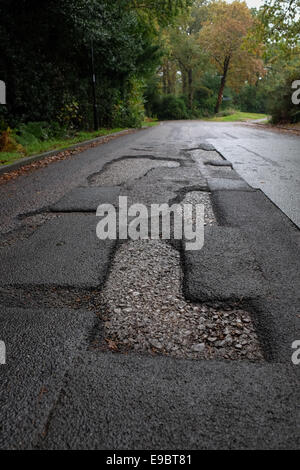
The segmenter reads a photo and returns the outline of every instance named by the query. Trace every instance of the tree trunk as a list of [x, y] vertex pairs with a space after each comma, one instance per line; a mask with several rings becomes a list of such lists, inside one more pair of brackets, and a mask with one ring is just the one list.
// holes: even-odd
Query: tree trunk
[[229, 68], [230, 58], [231, 57], [226, 57], [224, 61], [223, 72], [223, 74], [221, 80], [218, 96], [217, 101], [215, 108], [215, 114], [217, 114], [221, 105], [223, 97], [223, 94], [226, 82], [228, 69]]
[[183, 70], [181, 70], [182, 84], [182, 91], [183, 95], [186, 95], [187, 93], [187, 79], [186, 72]]
[[162, 71], [163, 73], [162, 79], [163, 83], [163, 94], [166, 95], [167, 93], [167, 74], [166, 65], [163, 65]]
[[189, 69], [188, 72], [188, 106], [190, 110], [192, 109], [193, 101], [193, 74], [192, 69]]
[[170, 94], [175, 94], [176, 88], [176, 76], [177, 70], [172, 63], [170, 67], [169, 65], [168, 83], [168, 89]]
[[215, 113], [216, 115], [219, 111], [220, 106], [222, 102], [223, 97], [223, 93], [226, 81], [226, 77], [223, 75], [221, 79], [221, 82], [218, 95], [217, 102], [215, 108]]
[[167, 75], [166, 80], [167, 78], [167, 94], [171, 94], [171, 87], [170, 70], [170, 66], [169, 61], [167, 61], [166, 66]]

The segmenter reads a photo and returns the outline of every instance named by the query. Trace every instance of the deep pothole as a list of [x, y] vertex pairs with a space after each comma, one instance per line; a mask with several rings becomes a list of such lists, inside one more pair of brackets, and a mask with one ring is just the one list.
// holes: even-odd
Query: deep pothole
[[216, 359], [221, 358], [234, 360], [245, 359], [256, 361], [263, 360], [263, 356], [250, 313], [244, 310], [237, 304], [217, 302], [201, 304], [187, 301], [182, 292], [182, 282], [183, 274], [180, 262], [180, 253], [163, 240], [139, 240], [122, 244], [116, 254], [105, 286], [101, 295], [102, 306], [98, 313], [104, 322], [104, 339], [109, 348], [121, 352], [132, 351], [155, 354], [162, 354], [179, 358], [200, 359]]
[[89, 179], [89, 184], [96, 186], [115, 186], [123, 184], [129, 181], [143, 177], [149, 170], [159, 167], [175, 168], [181, 165], [175, 161], [141, 157], [143, 158], [131, 157], [113, 162], [107, 165], [103, 171], [93, 175]]

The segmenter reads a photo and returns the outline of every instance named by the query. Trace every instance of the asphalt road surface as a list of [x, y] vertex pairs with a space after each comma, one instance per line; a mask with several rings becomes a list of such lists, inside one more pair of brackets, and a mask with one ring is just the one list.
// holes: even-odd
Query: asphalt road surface
[[299, 227], [300, 223], [300, 136], [274, 131], [270, 131], [235, 123], [231, 124], [220, 123], [221, 125], [216, 124], [213, 128], [216, 137], [209, 140], [233, 165], [236, 170], [252, 187], [260, 189], [295, 223]]
[[[274, 133], [244, 125], [190, 121], [172, 122], [124, 136], [20, 176], [0, 185], [1, 228], [0, 233], [0, 340], [6, 344], [6, 364], [0, 364], [0, 449], [155, 449], [159, 450], [204, 449], [299, 449], [299, 433], [297, 429], [297, 406], [299, 402], [299, 364], [291, 344], [300, 339], [299, 322], [299, 230], [295, 224], [299, 224], [299, 137]], [[207, 210], [204, 248], [192, 252], [185, 251], [183, 241], [147, 243], [126, 243], [97, 239], [95, 209], [101, 203], [117, 204], [118, 195], [127, 195], [130, 201], [144, 204], [182, 202], [186, 196], [202, 201]]]

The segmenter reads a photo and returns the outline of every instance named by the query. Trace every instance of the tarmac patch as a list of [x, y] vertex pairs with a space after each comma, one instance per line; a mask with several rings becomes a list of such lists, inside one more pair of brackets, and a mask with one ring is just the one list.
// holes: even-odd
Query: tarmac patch
[[184, 287], [187, 298], [195, 301], [228, 300], [233, 299], [238, 300], [256, 297], [264, 292], [264, 279], [255, 259], [249, 248], [248, 243], [239, 229], [213, 226], [215, 227], [206, 227], [204, 245], [201, 250], [192, 252], [185, 251], [183, 254], [185, 268]]
[[12, 247], [4, 247], [1, 251], [2, 261], [0, 267], [1, 286], [10, 285], [30, 285], [71, 286], [79, 288], [91, 288], [100, 286], [105, 278], [115, 241], [107, 240], [99, 240], [96, 235], [96, 228], [97, 220], [95, 215], [85, 214], [66, 214], [61, 217], [52, 219], [37, 229], [31, 237], [23, 241], [18, 242]]
[[80, 187], [72, 190], [56, 203], [50, 207], [50, 210], [56, 212], [96, 212], [97, 208], [101, 204], [112, 204], [114, 205], [118, 203], [118, 197], [121, 189], [117, 187], [106, 187], [101, 188], [97, 187]]

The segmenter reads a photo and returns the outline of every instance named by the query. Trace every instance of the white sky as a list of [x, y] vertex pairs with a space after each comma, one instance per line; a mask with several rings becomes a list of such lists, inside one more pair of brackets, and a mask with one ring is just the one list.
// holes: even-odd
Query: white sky
[[[246, 2], [249, 8], [253, 8], [254, 7], [258, 8], [264, 4], [264, 0], [246, 0]], [[230, 3], [234, 0], [225, 0], [229, 3]]]

